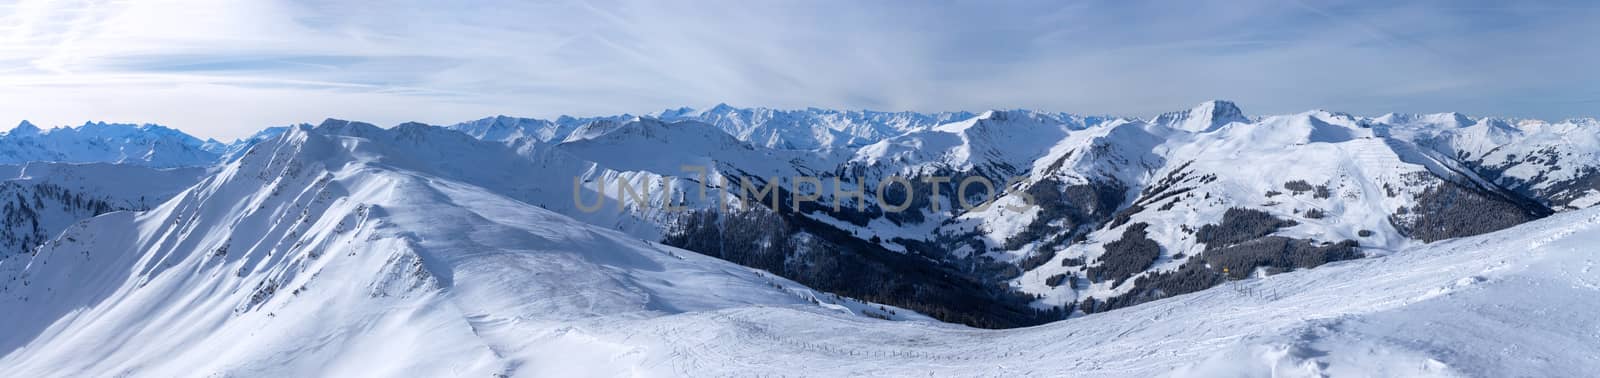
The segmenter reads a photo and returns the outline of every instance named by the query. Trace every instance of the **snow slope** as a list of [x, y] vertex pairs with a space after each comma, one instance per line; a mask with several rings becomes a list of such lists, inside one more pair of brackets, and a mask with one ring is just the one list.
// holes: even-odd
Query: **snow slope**
[[1600, 240], [1600, 209], [1588, 209], [1537, 221], [1502, 232], [1402, 250], [1380, 257], [1342, 262], [1320, 268], [1228, 283], [1225, 287], [1031, 328], [994, 331], [971, 330], [926, 323], [892, 323], [853, 319], [795, 309], [745, 308], [690, 313], [607, 324], [601, 338], [650, 346], [638, 362], [665, 375], [743, 375], [761, 373], [812, 376], [875, 375], [914, 376], [1232, 376], [1255, 377], [1384, 376], [1573, 376], [1600, 369], [1600, 319], [1591, 316], [1600, 294], [1600, 261], [1589, 247]]
[[209, 172], [209, 168], [195, 167], [167, 168], [154, 168], [136, 165], [99, 163], [86, 163], [82, 164], [62, 163], [31, 162], [17, 167], [16, 173], [7, 177], [7, 181], [22, 184], [49, 184], [101, 198], [122, 209], [142, 210], [156, 206], [196, 183]]
[[148, 209], [165, 201], [199, 180], [207, 171], [203, 168], [177, 168], [159, 169], [136, 165], [97, 163], [78, 164], [33, 162], [18, 166], [0, 166], [0, 226], [0, 256], [28, 252], [56, 236], [70, 225], [80, 220], [111, 211]]

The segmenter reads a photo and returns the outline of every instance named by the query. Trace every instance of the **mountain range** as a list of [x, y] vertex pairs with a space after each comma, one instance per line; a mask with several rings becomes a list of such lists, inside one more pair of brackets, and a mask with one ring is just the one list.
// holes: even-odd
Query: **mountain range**
[[[673, 109], [654, 114], [537, 119], [500, 116], [443, 126], [409, 123], [387, 128], [345, 119], [270, 129], [233, 143], [206, 141], [161, 126], [94, 123], [43, 130], [26, 123], [0, 136], [0, 192], [6, 228], [0, 242], [0, 312], [12, 315], [0, 338], [0, 371], [7, 375], [569, 375], [861, 374], [1054, 375], [1315, 375], [1359, 371], [1404, 375], [1566, 373], [1598, 368], [1584, 306], [1550, 306], [1593, 297], [1598, 278], [1581, 252], [1600, 202], [1600, 121], [1584, 119], [1554, 122], [1442, 114], [1359, 116], [1322, 110], [1254, 117], [1228, 101], [1210, 101], [1147, 119], [1014, 110], [932, 113], [743, 108]], [[1516, 339], [1530, 330], [1552, 339], [1546, 346], [1505, 352], [1486, 335]], [[1518, 318], [1518, 310], [1534, 311], [1561, 322]]]

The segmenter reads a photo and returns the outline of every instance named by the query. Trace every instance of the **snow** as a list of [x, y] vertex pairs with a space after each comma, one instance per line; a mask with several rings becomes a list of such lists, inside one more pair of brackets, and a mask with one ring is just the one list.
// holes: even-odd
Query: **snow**
[[[1162, 245], [1165, 251], [1149, 272], [1176, 269], [1186, 259], [1195, 257], [1204, 248], [1185, 227], [1217, 223], [1228, 209], [1239, 207], [1258, 209], [1299, 224], [1276, 233], [1284, 236], [1331, 242], [1356, 239], [1363, 247], [1392, 251], [1418, 242], [1400, 234], [1389, 221], [1401, 208], [1415, 205], [1417, 196], [1428, 188], [1445, 182], [1484, 181], [1408, 140], [1381, 137], [1386, 131], [1365, 126], [1372, 121], [1358, 117], [1319, 110], [1296, 114], [1264, 117], [1249, 123], [1233, 121], [1191, 132], [1132, 122], [1113, 123], [1074, 134], [1104, 133], [1099, 139], [1063, 143], [1051, 156], [1077, 153], [1060, 162], [1074, 174], [1108, 172], [1068, 182], [1105, 182], [1111, 179], [1143, 187], [1153, 179], [1189, 172], [1190, 179], [1177, 186], [1191, 189], [1182, 196], [1146, 206], [1172, 204], [1170, 211], [1149, 209], [1132, 215], [1128, 224], [1151, 223], [1149, 237]], [[1077, 257], [1092, 262], [1103, 254], [1103, 245], [1121, 238], [1124, 227], [1102, 229], [1089, 234], [1087, 242], [1069, 246], [1052, 261], [1013, 280], [1013, 285], [1024, 291], [1046, 296], [1037, 306], [1065, 305], [1084, 297], [1104, 298], [1124, 293], [1134, 285], [1112, 286], [1115, 282], [1099, 282], [1076, 290], [1046, 285], [1047, 277], [1070, 272], [1081, 276], [1086, 267], [1065, 267], [1059, 261]], [[1001, 241], [1018, 227], [1000, 214], [967, 214], [1002, 233], [990, 237]], [[1327, 196], [1291, 192], [1284, 185], [1295, 180], [1327, 188]], [[1120, 157], [1087, 156], [1094, 151], [1119, 151]], [[1018, 258], [1032, 252], [1031, 246], [1005, 253]], [[1183, 114], [1196, 114], [1216, 106], [1210, 102]], [[1057, 174], [1035, 166], [1034, 178]], [[1314, 208], [1326, 215], [1314, 218], [1303, 215]], [[1106, 162], [1142, 162], [1137, 164], [1110, 165]], [[1099, 131], [1107, 126], [1124, 132]], [[1211, 176], [1213, 180], [1192, 180]], [[1374, 232], [1362, 237], [1362, 230]]]
[[[1536, 120], [1481, 118], [1474, 119], [1457, 113], [1427, 115], [1388, 115], [1375, 119], [1376, 129], [1403, 139], [1411, 140], [1424, 147], [1486, 168], [1497, 173], [1497, 177], [1490, 177], [1495, 183], [1536, 197], [1552, 199], [1547, 205], [1560, 211], [1583, 208], [1600, 200], [1582, 184], [1594, 180], [1595, 171], [1600, 170], [1600, 153], [1595, 146], [1600, 146], [1600, 123], [1592, 119], [1580, 119], [1551, 122]], [[1568, 187], [1575, 183], [1580, 187]]]
[[763, 176], [794, 176], [799, 172], [788, 162], [798, 159], [804, 159], [813, 156], [801, 153], [756, 148], [707, 124], [693, 121], [665, 122], [652, 119], [636, 119], [621, 123], [599, 122], [580, 128], [559, 145], [560, 149], [584, 160], [598, 163], [609, 168], [624, 171], [643, 171], [669, 175], [690, 175], [694, 173], [684, 170], [685, 166], [714, 170], [722, 164], [735, 164], [740, 169]]
[[[1390, 219], [1429, 187], [1448, 181], [1486, 183], [1497, 179], [1477, 176], [1458, 156], [1474, 157], [1489, 165], [1507, 164], [1498, 183], [1513, 179], [1543, 179], [1528, 190], [1561, 190], [1559, 180], [1578, 179], [1586, 167], [1600, 167], [1600, 153], [1590, 152], [1600, 136], [1582, 120], [1555, 123], [1471, 117], [1457, 113], [1363, 117], [1321, 110], [1252, 118], [1228, 101], [1207, 101], [1187, 110], [1159, 115], [1152, 120], [1094, 118], [1019, 110], [985, 112], [934, 124], [883, 120], [938, 119], [942, 116], [872, 118], [870, 114], [811, 109], [796, 111], [734, 108], [723, 104], [704, 111], [682, 108], [661, 112], [659, 122], [646, 117], [587, 123], [568, 133], [564, 144], [551, 148], [615, 173], [588, 174], [584, 177], [623, 178], [636, 187], [659, 176], [683, 175], [682, 165], [716, 165], [717, 171], [779, 177], [816, 172], [849, 172], [872, 184], [892, 175], [912, 177], [951, 170], [996, 178], [1025, 174], [1030, 183], [1052, 178], [1066, 184], [1118, 182], [1129, 188], [1125, 200], [1131, 203], [1150, 182], [1178, 172], [1174, 168], [1185, 163], [1195, 177], [1216, 176], [1215, 183], [1183, 183], [1190, 195], [1148, 205], [1153, 208], [1171, 203], [1171, 211], [1148, 209], [1129, 220], [1153, 224], [1151, 237], [1165, 248], [1151, 272], [1174, 269], [1204, 248], [1180, 227], [1216, 223], [1230, 207], [1254, 208], [1300, 223], [1276, 234], [1319, 241], [1357, 240], [1373, 254], [1417, 244], [1394, 228]], [[896, 222], [869, 218], [862, 227], [814, 212], [810, 217], [858, 235], [928, 241], [977, 229], [988, 246], [998, 246], [1026, 229], [1040, 213], [1036, 210], [1012, 211], [1023, 203], [1015, 186], [992, 206], [975, 212], [923, 213], [924, 222]], [[1045, 285], [1047, 278], [1060, 273], [1080, 273], [1081, 267], [1062, 267], [1061, 258], [1096, 259], [1103, 245], [1122, 236], [1121, 228], [1094, 231], [1085, 243], [1070, 246], [1048, 262], [1010, 282], [1025, 292], [1045, 295], [1039, 306], [1063, 305], [1083, 297], [1117, 295], [1130, 288], [1101, 283], [1077, 290]], [[654, 237], [663, 217], [645, 212], [628, 220], [611, 220], [580, 214], [578, 218], [605, 226], [620, 224], [634, 236]], [[1568, 201], [1559, 211], [1600, 203], [1600, 191], [1584, 188], [1550, 196]], [[1518, 158], [1554, 148], [1561, 165], [1504, 161], [1501, 151], [1517, 151]], [[1013, 262], [1038, 253], [1041, 243], [1028, 243], [1015, 250], [984, 253], [987, 257]], [[1289, 193], [1283, 186], [1293, 180], [1329, 188], [1329, 197]], [[876, 121], [870, 132], [855, 133], [842, 149], [826, 135]], [[785, 154], [783, 149], [821, 149], [818, 155]], [[1315, 218], [1304, 215], [1313, 209], [1326, 215]], [[885, 242], [884, 247], [903, 251], [903, 246]], [[972, 250], [952, 250], [959, 258]]]
[[5, 177], [6, 181], [24, 184], [48, 184], [99, 197], [121, 207], [139, 209], [154, 207], [192, 185], [209, 173], [207, 168], [197, 167], [167, 168], [153, 168], [129, 164], [31, 162], [16, 167], [16, 172]]
[[505, 143], [510, 143], [523, 140], [551, 143], [563, 141], [580, 127], [598, 121], [617, 121], [636, 118], [625, 114], [616, 116], [596, 117], [573, 117], [563, 116], [553, 121], [540, 119], [511, 117], [502, 115], [446, 126], [446, 128], [467, 134], [479, 139]]
[[0, 213], [3, 217], [4, 229], [0, 229], [0, 257], [30, 251], [54, 237], [77, 221], [109, 211], [147, 209], [158, 205], [197, 182], [208, 172], [203, 168], [175, 168], [161, 169], [125, 164], [87, 163], [80, 164], [31, 162], [21, 166], [0, 166]]
[[747, 308], [681, 314], [607, 325], [609, 338], [650, 345], [639, 364], [663, 368], [666, 375], [736, 375], [760, 372], [822, 376], [857, 375], [1161, 376], [1429, 376], [1563, 376], [1600, 368], [1600, 320], [1591, 316], [1593, 299], [1600, 299], [1600, 272], [1588, 247], [1599, 233], [1600, 211], [1586, 210], [1535, 222], [1504, 232], [1399, 251], [1383, 257], [1350, 261], [1314, 269], [1231, 283], [1224, 287], [1129, 308], [1031, 328], [997, 331], [972, 330], [924, 323], [893, 323], [849, 319], [797, 309]]
[[862, 147], [851, 160], [867, 166], [887, 165], [901, 167], [900, 172], [931, 171], [933, 166], [964, 170], [988, 166], [1024, 167], [1047, 152], [1050, 146], [1066, 137], [1076, 128], [1074, 124], [1047, 114], [1021, 110], [1015, 111], [988, 111], [966, 120], [938, 125], [925, 130], [918, 130]]
[[[863, 182], [876, 183], [891, 175], [914, 176], [953, 171], [996, 179], [1025, 174], [1033, 183], [1049, 177], [1067, 184], [1115, 181], [1129, 188], [1127, 201], [1133, 201], [1146, 183], [1172, 173], [1163, 169], [1192, 161], [1197, 175], [1215, 174], [1224, 180], [1192, 193], [1213, 195], [1211, 203], [1179, 203], [1178, 215], [1142, 216], [1134, 221], [1155, 223], [1158, 229], [1175, 229], [1177, 224], [1199, 225], [1216, 221], [1228, 207], [1253, 207], [1302, 223], [1283, 234], [1326, 241], [1353, 239], [1391, 249], [1412, 242], [1388, 226], [1388, 218], [1435, 180], [1410, 181], [1411, 174], [1428, 174], [1441, 180], [1489, 182], [1455, 159], [1454, 145], [1479, 149], [1546, 149], [1550, 144], [1569, 149], [1586, 144], [1509, 138], [1512, 122], [1450, 113], [1427, 115], [1391, 114], [1373, 118], [1319, 110], [1287, 115], [1250, 118], [1228, 101], [1207, 101], [1188, 110], [1163, 114], [1150, 121], [1078, 116], [1020, 110], [984, 112], [950, 120], [955, 113], [905, 114], [808, 109], [791, 111], [721, 105], [702, 111], [682, 107], [661, 112], [659, 118], [624, 116], [592, 119], [557, 133], [560, 146], [539, 148], [596, 164], [585, 179], [626, 177], [635, 186], [650, 178], [686, 175], [681, 166], [716, 166], [714, 171], [778, 177], [837, 173], [860, 174]], [[992, 247], [1022, 231], [1037, 214], [993, 207], [973, 213], [926, 213], [918, 224], [869, 220], [869, 227], [839, 226], [862, 235], [892, 235], [931, 241], [939, 235], [977, 229]], [[1562, 190], [1554, 180], [1575, 178], [1588, 167], [1600, 167], [1577, 160], [1570, 168], [1548, 169], [1542, 164], [1512, 164], [1499, 182], [1517, 178], [1546, 178], [1552, 181], [1534, 183], [1531, 190]], [[1340, 194], [1336, 198], [1309, 199], [1263, 196], [1294, 179], [1329, 186]], [[641, 238], [659, 234], [660, 215], [599, 219], [579, 214], [578, 218], [605, 226], [619, 224]], [[486, 140], [515, 139], [486, 132], [501, 124], [554, 124], [542, 121], [496, 117], [474, 122], [483, 128], [454, 127]], [[1562, 211], [1600, 201], [1587, 190], [1569, 190], [1550, 196], [1567, 201]], [[1157, 235], [1170, 253], [1191, 252], [1194, 243], [1175, 233]], [[1046, 269], [1017, 282], [1030, 292], [1045, 291], [1044, 278], [1061, 271]], [[1033, 245], [989, 255], [1011, 262], [1037, 252]], [[1549, 133], [1564, 141], [1590, 134], [1569, 126]], [[1109, 230], [1090, 240], [1104, 243], [1120, 235], [1120, 230]], [[1299, 215], [1314, 208], [1331, 216], [1315, 221]], [[1406, 183], [1395, 199], [1373, 194]], [[1472, 138], [1453, 135], [1479, 129], [1496, 137]], [[997, 203], [1018, 206], [1017, 193], [1007, 193]], [[841, 146], [832, 136], [846, 129], [851, 138]], [[1066, 253], [1063, 257], [1094, 256], [1093, 249]], [[1075, 296], [1058, 296], [1048, 302], [1065, 303]], [[1600, 156], [1579, 150], [1566, 156]], [[1376, 236], [1358, 237], [1362, 230], [1375, 231]], [[527, 133], [504, 127], [505, 135]], [[811, 149], [814, 154], [796, 153], [790, 149]], [[838, 220], [813, 217], [838, 226]]]
[[1213, 100], [1204, 102], [1187, 111], [1166, 113], [1158, 116], [1154, 119], [1153, 123], [1179, 130], [1194, 132], [1200, 132], [1211, 131], [1232, 123], [1246, 123], [1250, 121], [1234, 103], [1221, 100]]
[[[1574, 190], [1565, 213], [1492, 234], [1425, 244], [1397, 235], [1387, 218], [1430, 182], [1401, 185], [1416, 176], [1490, 182], [1455, 165], [1460, 158], [1505, 168], [1498, 180], [1550, 178], [1529, 184], [1527, 190], [1555, 190], [1600, 163], [1594, 120], [1552, 122], [1474, 118], [1459, 114], [1358, 116], [1322, 111], [1250, 119], [1229, 102], [1214, 101], [1145, 122], [1023, 111], [933, 114], [751, 109], [670, 110], [655, 117], [562, 118], [552, 121], [496, 117], [446, 127], [406, 124], [387, 129], [346, 120], [276, 129], [230, 144], [198, 141], [160, 127], [99, 124], [44, 130], [25, 124], [0, 138], [0, 155], [24, 163], [0, 167], [0, 174], [18, 183], [48, 183], [127, 201], [150, 192], [173, 198], [148, 212], [114, 212], [74, 224], [65, 216], [50, 219], [56, 238], [37, 252], [0, 258], [0, 376], [490, 376], [950, 375], [957, 376], [1572, 376], [1600, 370], [1600, 278], [1592, 248], [1600, 233], [1600, 190]], [[1359, 239], [1372, 257], [1232, 282], [1213, 289], [1031, 328], [991, 331], [940, 323], [909, 311], [832, 296], [773, 275], [655, 243], [666, 214], [651, 210], [691, 188], [683, 164], [769, 177], [830, 170], [845, 162], [872, 166], [874, 177], [944, 168], [990, 169], [1071, 183], [1117, 180], [1136, 190], [1185, 166], [1217, 180], [1190, 184], [1207, 199], [1134, 215], [1165, 248], [1155, 270], [1176, 267], [1175, 253], [1201, 248], [1177, 226], [1212, 223], [1232, 206], [1252, 206], [1300, 223], [1279, 234], [1320, 240]], [[878, 217], [861, 227], [814, 212], [813, 216], [856, 234], [917, 239], [944, 231], [980, 227], [994, 243], [1020, 232], [1039, 212], [991, 208], [903, 226]], [[1044, 277], [1064, 271], [1059, 258], [1093, 257], [1123, 229], [1102, 229], [1011, 284], [1054, 303], [1121, 292], [1105, 283], [1078, 290], [1043, 285]], [[650, 187], [669, 180], [675, 191], [651, 190], [646, 202], [593, 214], [575, 210], [568, 181], [575, 176], [588, 195], [624, 198], [596, 183]], [[1330, 187], [1331, 196], [1271, 194], [1293, 179]], [[1534, 153], [1560, 157], [1560, 165], [1525, 160]], [[1301, 216], [1312, 207], [1329, 213], [1324, 219]], [[28, 146], [46, 136], [56, 142], [38, 150]], [[1028, 250], [989, 253], [1015, 260]], [[103, 164], [25, 163], [40, 159]], [[214, 164], [217, 168], [147, 168]]]
[[854, 148], [911, 131], [953, 121], [970, 118], [974, 114], [963, 112], [920, 113], [906, 112], [844, 111], [811, 108], [798, 110], [784, 110], [764, 108], [736, 108], [723, 103], [699, 112], [687, 108], [671, 109], [657, 114], [661, 119], [669, 121], [691, 120], [710, 124], [743, 141], [767, 148], [787, 150], [825, 150]]

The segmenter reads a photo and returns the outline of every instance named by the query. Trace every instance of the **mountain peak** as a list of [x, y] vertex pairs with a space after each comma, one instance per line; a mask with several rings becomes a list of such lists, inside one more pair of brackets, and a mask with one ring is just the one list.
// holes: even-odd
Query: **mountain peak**
[[725, 103], [718, 103], [704, 112], [707, 114], [713, 114], [728, 113], [737, 111], [741, 110]]
[[1178, 129], [1197, 132], [1210, 131], [1233, 122], [1249, 122], [1249, 120], [1234, 102], [1223, 100], [1210, 100], [1199, 104], [1187, 111], [1169, 112], [1156, 117], [1155, 123]]
[[330, 118], [328, 118], [312, 129], [331, 134], [344, 134], [355, 135], [374, 130], [379, 130], [380, 128], [374, 125], [362, 122], [352, 121]]
[[1214, 110], [1219, 114], [1232, 114], [1243, 115], [1242, 111], [1234, 102], [1226, 100], [1209, 100], [1196, 106], [1196, 109], [1206, 108]]
[[7, 134], [8, 136], [29, 135], [34, 135], [39, 133], [42, 130], [27, 120], [23, 120], [13, 129]]
[[695, 115], [696, 111], [694, 108], [685, 106], [674, 109], [667, 109], [660, 112], [657, 116], [658, 118], [667, 119], [671, 119], [687, 117], [691, 117]]

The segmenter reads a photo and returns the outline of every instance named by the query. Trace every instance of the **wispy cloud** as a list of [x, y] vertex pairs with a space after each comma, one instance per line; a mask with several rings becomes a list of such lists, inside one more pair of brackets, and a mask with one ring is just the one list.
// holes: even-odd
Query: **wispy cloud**
[[669, 2], [634, 0], [395, 2], [390, 3], [250, 0], [166, 1], [21, 1], [0, 5], [0, 121], [27, 119], [46, 124], [78, 123], [90, 119], [165, 123], [206, 136], [237, 137], [264, 126], [342, 117], [390, 124], [409, 120], [442, 123], [495, 114], [539, 116], [633, 112], [725, 102], [740, 105], [935, 110], [1024, 107], [1083, 112], [1148, 115], [1212, 98], [1234, 98], [1255, 113], [1288, 112], [1320, 107], [1356, 112], [1457, 110], [1545, 118], [1596, 115], [1592, 107], [1599, 81], [1600, 44], [1594, 44], [1600, 7], [1586, 1], [1504, 2], [1227, 1], [921, 2]]

